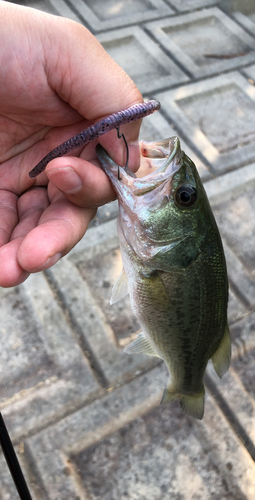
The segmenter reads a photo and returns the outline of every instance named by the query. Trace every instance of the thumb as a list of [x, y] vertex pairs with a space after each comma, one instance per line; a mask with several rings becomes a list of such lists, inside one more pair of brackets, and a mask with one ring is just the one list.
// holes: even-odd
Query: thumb
[[[53, 186], [52, 186], [49, 185], [49, 197], [51, 200], [52, 187], [54, 186], [64, 194], [66, 198], [78, 206], [88, 208], [96, 208], [115, 199], [116, 195], [107, 176], [100, 167], [99, 161], [95, 159], [88, 161], [82, 158], [68, 156], [68, 157], [57, 158], [49, 163], [46, 169], [46, 173], [49, 180]], [[137, 170], [139, 166], [139, 145], [129, 145], [129, 164], [132, 170]], [[87, 152], [85, 147], [84, 153]]]

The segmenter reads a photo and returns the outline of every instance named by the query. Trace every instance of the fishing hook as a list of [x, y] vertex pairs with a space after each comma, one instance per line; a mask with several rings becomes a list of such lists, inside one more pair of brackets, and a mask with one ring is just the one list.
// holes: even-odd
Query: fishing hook
[[[126, 150], [126, 164], [124, 168], [125, 172], [127, 171], [129, 159], [129, 148], [124, 134], [122, 132], [120, 135], [119, 127], [116, 128], [118, 139], [123, 138], [125, 144]], [[118, 165], [118, 180], [121, 180], [120, 174], [119, 170], [120, 168]]]

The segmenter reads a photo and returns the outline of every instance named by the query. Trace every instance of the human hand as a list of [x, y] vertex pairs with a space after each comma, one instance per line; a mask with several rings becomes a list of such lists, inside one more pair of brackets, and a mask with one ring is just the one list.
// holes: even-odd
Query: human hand
[[[95, 142], [74, 151], [72, 155], [56, 159], [49, 163], [45, 172], [32, 181], [27, 174], [43, 156], [59, 144], [104, 116], [143, 100], [140, 93], [132, 81], [125, 73], [107, 54], [91, 33], [82, 26], [67, 19], [56, 17], [28, 8], [0, 2], [0, 64], [1, 70], [0, 101], [0, 179], [0, 286], [7, 287], [16, 285], [24, 281], [30, 273], [47, 269], [68, 252], [83, 236], [96, 211], [96, 207], [114, 199], [115, 195], [106, 176], [100, 168], [95, 152]], [[116, 130], [100, 138], [100, 142], [118, 164], [125, 164], [126, 153], [123, 141], [117, 139]], [[127, 142], [137, 141], [140, 123], [136, 122], [123, 127]], [[139, 166], [139, 146], [130, 146], [130, 163], [135, 171]]]

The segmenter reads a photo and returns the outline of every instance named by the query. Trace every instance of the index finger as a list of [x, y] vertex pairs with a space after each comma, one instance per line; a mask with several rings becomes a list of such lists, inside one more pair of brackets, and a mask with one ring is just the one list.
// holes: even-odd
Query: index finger
[[[54, 50], [48, 50], [45, 54], [45, 69], [47, 76], [47, 80], [52, 89], [66, 102], [88, 120], [97, 121], [104, 117], [144, 101], [141, 94], [132, 80], [122, 69], [107, 53], [99, 42], [84, 26], [66, 19], [54, 17], [52, 21], [56, 24], [53, 35], [52, 26], [48, 24], [50, 31], [48, 37]], [[125, 126], [125, 133], [128, 142], [137, 141], [141, 122], [136, 123]], [[112, 152], [115, 161], [120, 163], [124, 154], [125, 146], [119, 140], [114, 152]], [[106, 147], [107, 139], [101, 143]]]

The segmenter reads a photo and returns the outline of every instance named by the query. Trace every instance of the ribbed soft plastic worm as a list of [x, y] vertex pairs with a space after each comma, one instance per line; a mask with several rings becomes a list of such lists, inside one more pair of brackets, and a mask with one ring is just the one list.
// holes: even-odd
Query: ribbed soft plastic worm
[[49, 162], [54, 159], [62, 156], [69, 152], [94, 140], [115, 128], [116, 129], [122, 125], [135, 121], [155, 112], [160, 109], [160, 103], [154, 99], [146, 102], [134, 105], [126, 109], [110, 115], [104, 118], [104, 119], [85, 129], [60, 145], [47, 154], [29, 173], [29, 177], [33, 178], [43, 172]]

